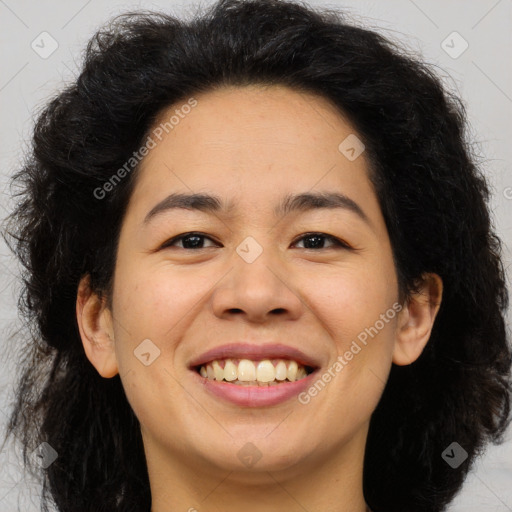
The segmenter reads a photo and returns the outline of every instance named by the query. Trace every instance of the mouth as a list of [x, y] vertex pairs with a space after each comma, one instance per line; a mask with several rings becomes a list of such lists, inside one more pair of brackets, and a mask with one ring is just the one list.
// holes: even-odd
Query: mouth
[[272, 344], [258, 345], [240, 342], [221, 346], [210, 350], [190, 362], [189, 366], [193, 379], [210, 398], [241, 407], [266, 407], [279, 405], [295, 398], [313, 384], [323, 364], [317, 357], [307, 354], [296, 348], [281, 344]]
[[291, 359], [276, 358], [270, 359], [250, 359], [226, 358], [224, 359], [215, 359], [206, 363], [195, 365], [193, 368], [201, 377], [210, 381], [225, 382], [240, 386], [251, 386], [266, 387], [279, 386], [287, 383], [299, 381], [305, 378], [317, 369], [312, 366], [303, 364], [295, 360]]

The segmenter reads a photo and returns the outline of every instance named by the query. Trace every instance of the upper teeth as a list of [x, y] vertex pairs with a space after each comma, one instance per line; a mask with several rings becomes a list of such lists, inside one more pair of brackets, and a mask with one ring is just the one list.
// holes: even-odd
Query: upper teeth
[[233, 381], [237, 380], [245, 382], [254, 381], [262, 382], [283, 381], [287, 379], [292, 382], [308, 375], [304, 367], [295, 361], [275, 360], [275, 366], [271, 360], [252, 361], [247, 359], [226, 359], [224, 360], [215, 360], [205, 365], [201, 366], [200, 373], [203, 377], [220, 381], [220, 380]]

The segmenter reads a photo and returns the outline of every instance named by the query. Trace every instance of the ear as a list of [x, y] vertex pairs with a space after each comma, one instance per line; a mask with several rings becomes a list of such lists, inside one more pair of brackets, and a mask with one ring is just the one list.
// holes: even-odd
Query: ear
[[85, 276], [80, 281], [77, 292], [76, 309], [77, 321], [82, 342], [86, 355], [88, 359], [102, 377], [107, 378], [114, 377], [118, 372], [117, 359], [116, 361], [112, 319], [110, 311], [106, 305], [106, 297], [101, 298], [95, 293], [91, 291], [89, 276]]
[[420, 356], [428, 341], [433, 327], [434, 321], [439, 310], [442, 298], [443, 286], [442, 280], [439, 275], [433, 273], [423, 274], [420, 280], [420, 286], [417, 292], [412, 295], [398, 316], [396, 340], [393, 355], [393, 362], [399, 366], [411, 364]]

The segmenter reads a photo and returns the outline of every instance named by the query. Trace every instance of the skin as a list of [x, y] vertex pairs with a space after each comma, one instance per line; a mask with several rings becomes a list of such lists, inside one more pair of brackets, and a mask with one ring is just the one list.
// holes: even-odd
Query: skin
[[[195, 96], [199, 103], [144, 157], [121, 229], [115, 272], [111, 311], [104, 298], [90, 291], [87, 278], [81, 279], [77, 299], [77, 317], [85, 354], [105, 379], [120, 374], [127, 397], [140, 422], [150, 479], [153, 512], [187, 511], [260, 512], [271, 510], [341, 512], [364, 512], [366, 508], [362, 488], [363, 457], [370, 418], [379, 401], [393, 361], [397, 365], [409, 364], [418, 358], [429, 338], [442, 296], [442, 280], [435, 274], [425, 274], [420, 291], [406, 300], [400, 313], [386, 324], [307, 405], [294, 398], [272, 407], [247, 408], [224, 402], [205, 391], [188, 368], [189, 361], [207, 350], [229, 342], [286, 343], [318, 357], [324, 374], [361, 334], [399, 301], [397, 280], [388, 234], [375, 192], [368, 178], [368, 164], [364, 153], [351, 162], [337, 147], [350, 134], [358, 134], [327, 99], [278, 86], [225, 87]], [[275, 218], [272, 209], [286, 193], [337, 191], [354, 200], [367, 215], [368, 223], [348, 209], [317, 209]], [[206, 192], [234, 202], [230, 214], [171, 209], [144, 223], [145, 215], [160, 201], [173, 192]], [[134, 354], [135, 348], [147, 338], [159, 348], [161, 355], [146, 367]], [[191, 249], [178, 240], [173, 246], [161, 247], [168, 239], [192, 231], [204, 232], [203, 248]], [[264, 250], [254, 262], [248, 264], [235, 250], [250, 235]], [[324, 233], [345, 241], [351, 248], [338, 247], [326, 238], [319, 249], [300, 236], [307, 232]], [[243, 464], [236, 453], [250, 441], [262, 456], [251, 468]], [[167, 120], [185, 101], [161, 114]]]

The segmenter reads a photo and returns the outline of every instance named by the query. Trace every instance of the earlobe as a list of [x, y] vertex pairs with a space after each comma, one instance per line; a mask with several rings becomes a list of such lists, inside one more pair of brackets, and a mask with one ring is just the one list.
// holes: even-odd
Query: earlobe
[[100, 297], [90, 289], [90, 279], [88, 275], [81, 279], [78, 287], [76, 305], [76, 311], [77, 321], [81, 338], [85, 353], [88, 359], [102, 377], [107, 378], [114, 377], [118, 372], [117, 360], [116, 360], [112, 318], [104, 297]]
[[439, 310], [442, 298], [443, 286], [442, 280], [439, 275], [433, 273], [423, 274], [418, 291], [411, 295], [407, 303], [399, 314], [398, 318], [397, 329], [393, 358], [393, 363], [401, 366], [413, 363], [421, 354], [429, 340], [436, 316]]

